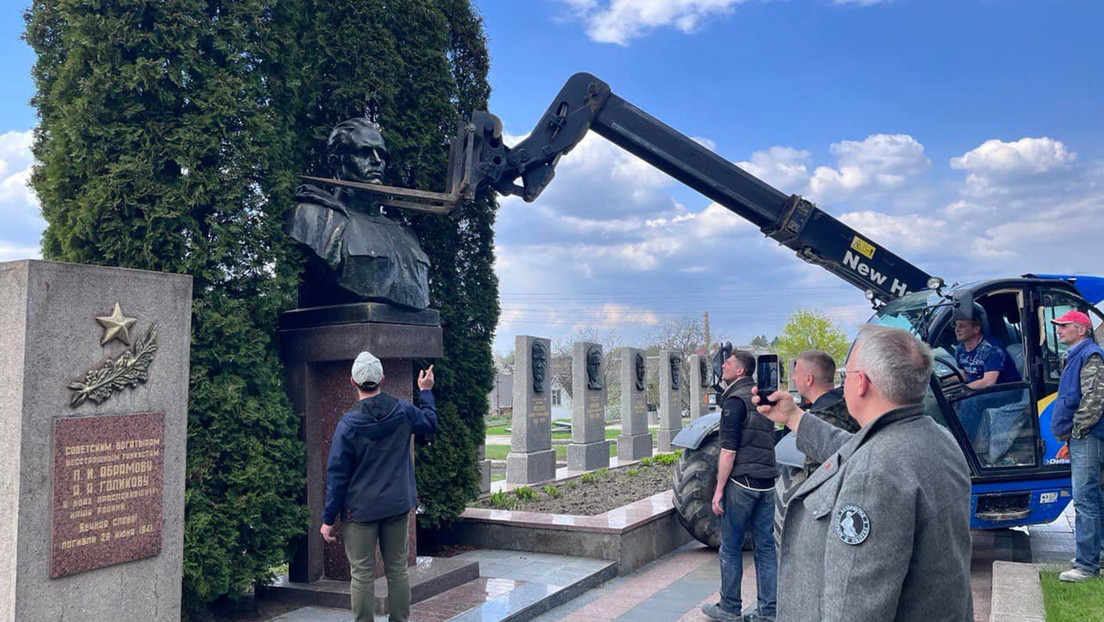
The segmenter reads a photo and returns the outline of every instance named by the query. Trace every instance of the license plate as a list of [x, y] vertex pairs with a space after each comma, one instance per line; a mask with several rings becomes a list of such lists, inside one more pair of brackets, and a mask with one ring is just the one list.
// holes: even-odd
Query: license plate
[[1041, 494], [1039, 500], [1040, 503], [1053, 503], [1057, 501], [1058, 493], [1056, 492], [1047, 492]]

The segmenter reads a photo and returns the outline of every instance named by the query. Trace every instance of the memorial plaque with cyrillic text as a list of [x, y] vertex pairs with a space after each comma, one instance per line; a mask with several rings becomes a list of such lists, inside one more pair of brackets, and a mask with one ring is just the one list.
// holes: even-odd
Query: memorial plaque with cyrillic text
[[164, 439], [164, 413], [121, 414], [54, 419], [53, 508], [50, 577], [56, 578], [121, 563], [158, 555], [161, 549]]

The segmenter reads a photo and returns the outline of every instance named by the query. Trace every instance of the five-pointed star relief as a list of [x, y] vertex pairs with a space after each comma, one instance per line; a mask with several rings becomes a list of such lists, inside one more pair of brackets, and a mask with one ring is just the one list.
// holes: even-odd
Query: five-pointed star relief
[[131, 337], [129, 333], [129, 328], [136, 322], [136, 318], [129, 318], [124, 316], [119, 302], [116, 301], [113, 312], [110, 316], [96, 317], [96, 319], [104, 328], [104, 333], [100, 343], [102, 347], [114, 339], [118, 339], [127, 345], [131, 345]]

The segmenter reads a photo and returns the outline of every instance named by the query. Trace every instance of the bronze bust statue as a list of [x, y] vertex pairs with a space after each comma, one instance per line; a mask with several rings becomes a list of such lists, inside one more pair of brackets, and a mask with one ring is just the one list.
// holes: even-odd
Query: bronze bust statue
[[680, 390], [680, 374], [681, 360], [676, 356], [671, 356], [669, 361], [670, 365], [671, 383], [671, 390], [676, 391]]
[[[307, 184], [299, 187], [296, 197], [297, 204], [287, 224], [287, 235], [311, 250], [307, 272], [300, 294], [300, 307], [313, 307], [375, 301], [418, 310], [429, 307], [428, 280], [429, 261], [413, 232], [406, 225], [383, 214], [376, 198], [369, 192], [341, 186], [332, 193], [313, 185]], [[379, 126], [369, 118], [353, 118], [334, 126], [327, 143], [328, 159], [337, 179], [376, 184], [381, 184], [388, 154]]]
[[637, 391], [644, 391], [645, 387], [646, 367], [644, 355], [637, 353], [635, 357], [635, 384]]
[[531, 359], [533, 390], [534, 393], [543, 393], [546, 389], [546, 369], [548, 361], [548, 352], [545, 345], [542, 341], [536, 340], [532, 342], [531, 355]]
[[587, 390], [602, 390], [604, 386], [604, 381], [601, 373], [602, 357], [601, 347], [594, 345], [588, 348], [586, 355]]

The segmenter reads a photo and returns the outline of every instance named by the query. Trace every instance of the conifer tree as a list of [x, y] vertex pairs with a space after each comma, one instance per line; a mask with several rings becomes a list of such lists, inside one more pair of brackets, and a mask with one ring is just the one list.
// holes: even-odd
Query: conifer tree
[[305, 451], [297, 437], [299, 424], [282, 390], [283, 373], [274, 341], [278, 313], [293, 304], [298, 272], [281, 231], [281, 215], [290, 206], [296, 181], [295, 138], [284, 116], [270, 104], [279, 64], [281, 15], [273, 0], [106, 0], [99, 2], [36, 0], [26, 14], [26, 39], [38, 54], [33, 73], [37, 89], [33, 102], [40, 116], [33, 148], [37, 162], [31, 179], [47, 222], [42, 253], [49, 259], [190, 274], [193, 278], [192, 335], [185, 510], [184, 589], [189, 604], [242, 594], [285, 560], [288, 538], [306, 528], [306, 514], [296, 498], [303, 485]]

